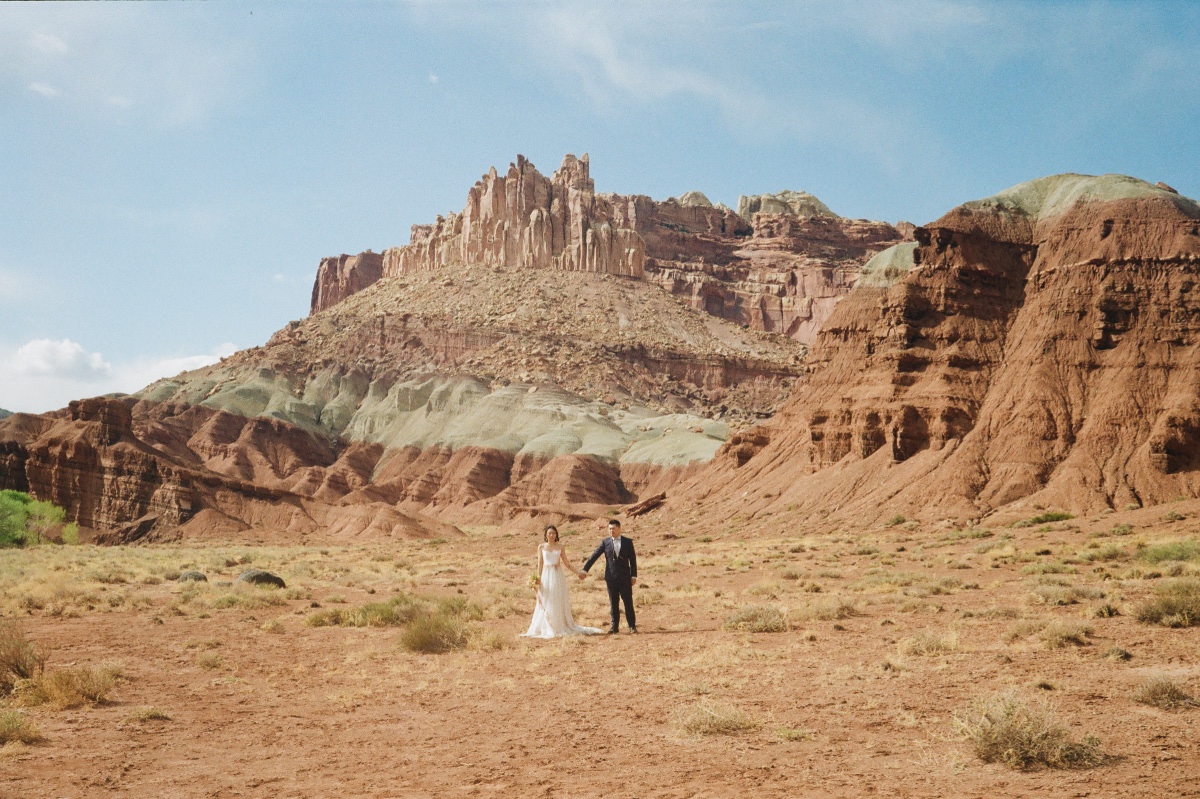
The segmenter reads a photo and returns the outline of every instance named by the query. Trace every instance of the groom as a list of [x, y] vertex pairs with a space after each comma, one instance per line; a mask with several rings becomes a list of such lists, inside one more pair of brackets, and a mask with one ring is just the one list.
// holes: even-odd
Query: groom
[[584, 579], [588, 571], [603, 553], [606, 559], [605, 578], [611, 606], [611, 626], [608, 634], [618, 633], [619, 617], [619, 603], [624, 602], [626, 619], [631, 633], [637, 633], [632, 587], [637, 583], [637, 562], [632, 540], [621, 535], [621, 525], [619, 520], [613, 519], [608, 522], [608, 534], [585, 563], [580, 579]]

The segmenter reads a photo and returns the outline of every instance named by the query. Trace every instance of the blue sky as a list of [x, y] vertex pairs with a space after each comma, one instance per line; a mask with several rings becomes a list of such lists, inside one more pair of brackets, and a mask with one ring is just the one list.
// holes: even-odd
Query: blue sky
[[521, 152], [549, 174], [567, 153], [589, 152], [598, 190], [666, 197], [694, 189], [732, 205], [739, 194], [792, 189], [810, 190], [841, 215], [925, 223], [957, 204], [1045, 174], [1118, 172], [1169, 183], [1188, 196], [1200, 197], [1200, 3], [1044, 3], [901, 1], [851, 3], [325, 3], [0, 4], [0, 407], [34, 412], [59, 407], [72, 398], [140, 387], [154, 379], [266, 340], [274, 330], [307, 313], [312, 278], [321, 256], [407, 243], [410, 225], [462, 207], [468, 187], [492, 164], [502, 169]]

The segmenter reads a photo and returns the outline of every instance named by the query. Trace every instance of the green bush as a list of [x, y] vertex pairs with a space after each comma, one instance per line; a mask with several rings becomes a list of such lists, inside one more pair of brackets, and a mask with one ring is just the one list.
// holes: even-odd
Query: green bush
[[1156, 564], [1167, 561], [1187, 561], [1200, 559], [1200, 542], [1195, 539], [1182, 539], [1173, 541], [1162, 542], [1144, 547], [1137, 554], [1138, 559], [1151, 564]]
[[1156, 595], [1139, 605], [1135, 614], [1138, 620], [1145, 623], [1177, 628], [1200, 625], [1200, 580], [1193, 578], [1185, 578], [1166, 582], [1156, 588]]

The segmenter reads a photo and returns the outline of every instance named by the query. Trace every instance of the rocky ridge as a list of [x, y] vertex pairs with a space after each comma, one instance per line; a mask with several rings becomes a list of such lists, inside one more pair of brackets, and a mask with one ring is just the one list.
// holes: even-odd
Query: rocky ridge
[[911, 517], [978, 519], [993, 513], [1019, 514], [1041, 506], [1087, 511], [1157, 503], [1200, 493], [1200, 206], [1171, 189], [1122, 176], [1059, 175], [1022, 184], [993, 197], [960, 206], [914, 233], [916, 240], [878, 255], [865, 266], [862, 278], [821, 329], [790, 402], [768, 423], [732, 436], [709, 470], [684, 489], [685, 502], [729, 503], [762, 511], [873, 519], [899, 511]]
[[320, 266], [311, 309], [315, 314], [363, 288], [366, 276], [393, 277], [460, 264], [519, 269], [555, 269], [625, 276], [658, 284], [699, 311], [759, 330], [780, 333], [807, 344], [855, 279], [864, 261], [877, 252], [906, 238], [912, 227], [841, 218], [811, 194], [792, 191], [740, 198], [737, 213], [695, 191], [659, 203], [646, 196], [596, 193], [587, 155], [578, 158], [568, 155], [549, 179], [521, 155], [503, 175], [493, 168], [469, 191], [464, 211], [438, 217], [435, 223], [413, 226], [410, 244], [384, 251], [381, 270], [358, 268], [354, 258], [375, 260], [374, 253], [325, 259]]

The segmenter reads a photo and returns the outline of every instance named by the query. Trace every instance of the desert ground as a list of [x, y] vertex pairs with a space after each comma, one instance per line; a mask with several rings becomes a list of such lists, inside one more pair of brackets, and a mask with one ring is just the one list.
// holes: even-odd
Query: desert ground
[[[625, 531], [638, 545], [641, 580], [636, 590], [640, 634], [533, 641], [520, 638], [535, 602], [527, 586], [539, 533], [523, 528], [467, 528], [460, 537], [321, 546], [248, 545], [46, 546], [0, 551], [0, 607], [8, 636], [22, 635], [46, 658], [43, 672], [91, 675], [91, 695], [37, 691], [36, 680], [20, 682], [0, 711], [23, 735], [0, 748], [0, 797], [429, 797], [1040, 796], [1200, 796], [1199, 709], [1185, 698], [1200, 692], [1196, 629], [1138, 621], [1154, 598], [1200, 574], [1200, 501], [1182, 502], [1076, 518], [961, 527], [892, 520], [870, 529], [789, 520], [787, 512], [755, 519], [629, 519]], [[979, 702], [999, 696], [1048, 712], [1087, 756], [1064, 767], [987, 762], [969, 733]], [[600, 569], [571, 586], [577, 622], [605, 627], [608, 607]], [[561, 525], [570, 559], [581, 560], [600, 538], [596, 522]], [[417, 635], [411, 608], [441, 614], [447, 639]], [[282, 576], [285, 589], [230, 584], [251, 566]], [[178, 581], [185, 570], [202, 571], [208, 583]]]

